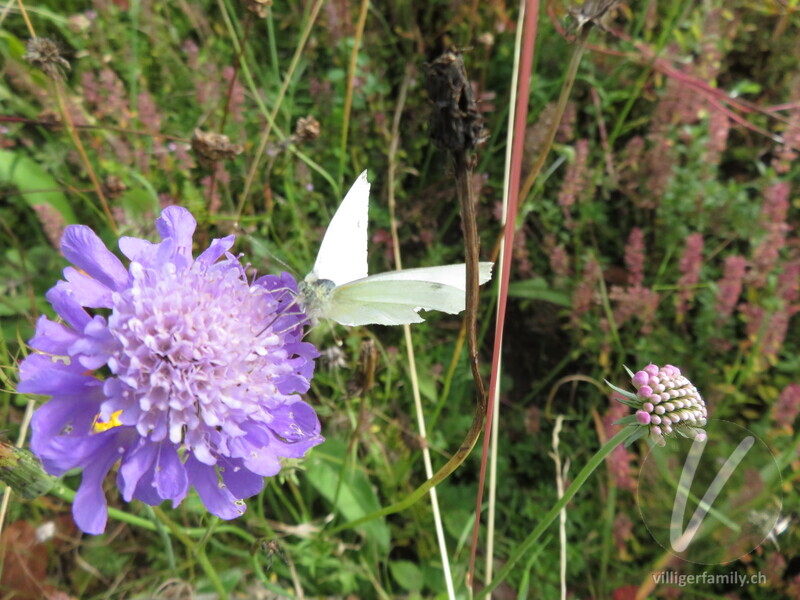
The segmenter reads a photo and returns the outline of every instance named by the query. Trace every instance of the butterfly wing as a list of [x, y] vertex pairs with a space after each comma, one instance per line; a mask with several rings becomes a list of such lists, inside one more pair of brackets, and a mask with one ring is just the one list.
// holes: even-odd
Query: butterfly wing
[[[420, 322], [425, 320], [418, 314], [418, 310], [437, 310], [455, 315], [465, 309], [465, 264], [444, 266], [404, 270], [385, 273], [369, 277], [336, 287], [333, 291], [324, 316], [345, 325], [351, 326], [373, 324], [396, 325]], [[487, 282], [491, 275], [492, 263], [481, 263], [481, 283]]]
[[[373, 281], [422, 281], [439, 283], [466, 291], [466, 264], [461, 264], [431, 267], [425, 267], [386, 272], [368, 277]], [[479, 262], [479, 285], [490, 281], [493, 267], [493, 262]]]
[[323, 279], [329, 280], [339, 285], [367, 277], [368, 271], [367, 254], [368, 232], [368, 209], [370, 185], [367, 179], [367, 172], [365, 169], [352, 186], [334, 215], [323, 238], [313, 270], [306, 279], [312, 281]]

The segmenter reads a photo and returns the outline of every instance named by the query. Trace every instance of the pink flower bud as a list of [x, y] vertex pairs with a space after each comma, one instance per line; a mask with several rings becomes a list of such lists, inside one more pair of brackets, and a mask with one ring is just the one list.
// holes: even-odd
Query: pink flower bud
[[634, 387], [638, 389], [642, 386], [647, 384], [649, 376], [645, 371], [639, 371], [634, 375], [632, 379], [632, 383]]

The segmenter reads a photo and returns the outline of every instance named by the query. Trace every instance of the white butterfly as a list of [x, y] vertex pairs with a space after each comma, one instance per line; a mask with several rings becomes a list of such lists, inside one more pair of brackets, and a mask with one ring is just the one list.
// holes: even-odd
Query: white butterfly
[[[365, 170], [350, 189], [333, 217], [325, 234], [313, 269], [298, 286], [300, 299], [311, 319], [327, 318], [348, 326], [373, 324], [394, 325], [423, 322], [418, 310], [440, 310], [454, 315], [465, 309], [466, 279], [466, 266], [462, 264], [401, 270], [369, 276], [367, 261], [369, 184]], [[479, 278], [481, 285], [490, 279], [493, 263], [481, 262]]]

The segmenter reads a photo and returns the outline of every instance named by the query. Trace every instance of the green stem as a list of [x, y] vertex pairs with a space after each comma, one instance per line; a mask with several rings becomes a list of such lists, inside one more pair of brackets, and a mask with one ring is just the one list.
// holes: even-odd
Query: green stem
[[533, 531], [516, 549], [507, 560], [504, 566], [490, 583], [476, 595], [476, 600], [485, 597], [501, 583], [511, 572], [514, 566], [540, 537], [556, 518], [561, 510], [567, 505], [594, 471], [614, 449], [628, 437], [639, 425], [629, 425], [618, 432], [615, 436], [599, 449], [580, 472], [561, 498], [555, 503], [551, 509], [541, 520]]
[[[182, 529], [182, 528], [175, 523], [158, 507], [153, 507], [153, 510], [159, 519], [170, 531], [174, 536], [186, 546], [188, 552], [196, 557], [207, 577], [219, 596], [220, 600], [227, 600], [229, 596], [219, 576], [206, 555], [204, 540], [197, 543], [190, 539]], [[216, 520], [212, 525], [213, 528], [216, 524]]]

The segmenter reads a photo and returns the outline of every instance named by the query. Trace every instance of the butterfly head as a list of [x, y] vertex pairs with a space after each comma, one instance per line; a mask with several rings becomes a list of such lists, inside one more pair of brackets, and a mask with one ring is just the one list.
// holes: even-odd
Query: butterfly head
[[308, 316], [315, 322], [322, 316], [326, 314], [331, 301], [333, 291], [336, 285], [333, 281], [326, 279], [319, 279], [313, 271], [302, 281], [298, 282], [298, 297]]

